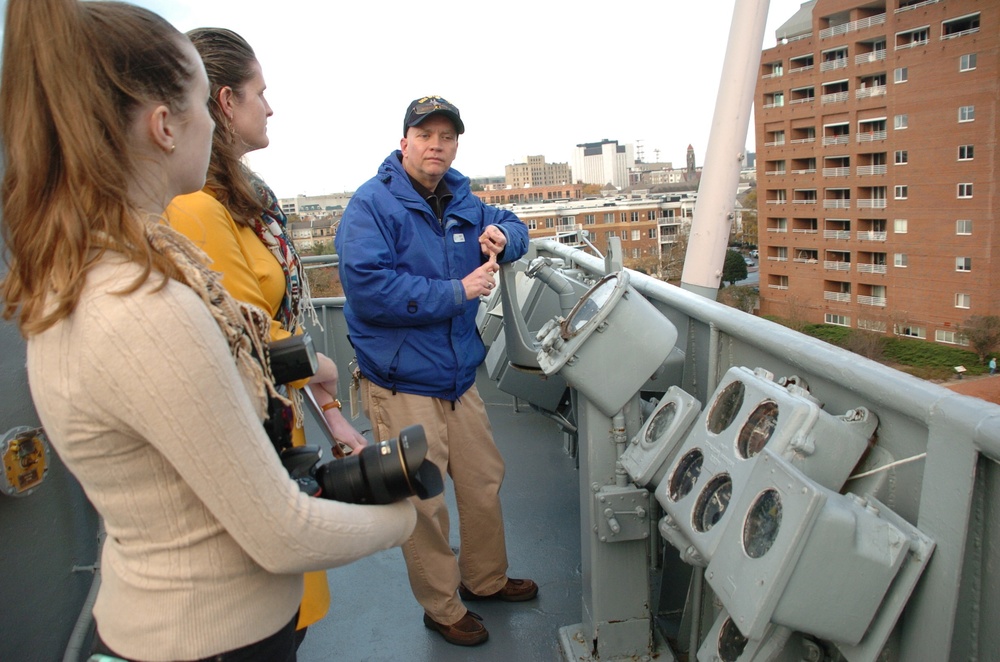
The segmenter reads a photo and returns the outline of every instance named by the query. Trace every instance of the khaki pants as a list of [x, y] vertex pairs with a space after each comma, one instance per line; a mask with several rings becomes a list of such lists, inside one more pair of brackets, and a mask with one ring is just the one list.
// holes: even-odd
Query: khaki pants
[[460, 581], [476, 594], [490, 594], [501, 589], [506, 583], [507, 559], [499, 491], [504, 475], [504, 463], [494, 442], [484, 403], [474, 385], [454, 405], [447, 400], [390, 391], [362, 378], [361, 383], [362, 406], [373, 426], [373, 433], [377, 442], [396, 437], [401, 429], [414, 424], [422, 424], [428, 441], [428, 459], [453, 480], [459, 518], [460, 552], [457, 560], [449, 542], [449, 516], [444, 494], [427, 500], [412, 499], [418, 513], [415, 531], [402, 547], [413, 594], [429, 616], [439, 623], [450, 625], [461, 619], [467, 610], [456, 593]]

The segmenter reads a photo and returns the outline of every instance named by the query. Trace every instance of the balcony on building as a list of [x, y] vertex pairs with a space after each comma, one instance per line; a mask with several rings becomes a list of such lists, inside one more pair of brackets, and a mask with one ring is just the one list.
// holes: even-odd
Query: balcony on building
[[880, 285], [858, 284], [857, 302], [862, 305], [883, 308], [887, 306], [887, 294], [885, 286]]
[[793, 126], [791, 130], [791, 144], [807, 144], [814, 143], [816, 139], [816, 130], [814, 126], [796, 127]]
[[783, 76], [783, 62], [780, 60], [766, 63], [762, 63], [761, 67], [762, 69], [762, 73], [761, 77], [764, 79], [778, 78]]
[[784, 246], [776, 246], [772, 245], [767, 247], [766, 259], [769, 261], [778, 262], [788, 262], [788, 248]]
[[864, 186], [859, 188], [858, 209], [885, 209], [887, 206], [887, 187], [883, 186]]
[[887, 172], [887, 152], [874, 152], [872, 153], [863, 153], [858, 155], [858, 165], [856, 171], [857, 176], [861, 177], [866, 176], [885, 175]]
[[862, 76], [857, 79], [855, 94], [855, 98], [859, 100], [877, 97], [885, 96], [887, 91], [886, 82], [886, 76], [885, 71], [877, 74]]
[[819, 259], [818, 250], [811, 248], [797, 248], [795, 251], [795, 255], [793, 259], [794, 262], [806, 264], [819, 264]]
[[794, 175], [804, 175], [815, 174], [816, 170], [816, 157], [805, 157], [803, 158], [793, 158], [791, 162], [792, 164], [792, 168], [791, 173]]
[[791, 57], [789, 61], [789, 75], [812, 70], [814, 67], [814, 57], [812, 53], [808, 53], [799, 56]]
[[815, 99], [815, 87], [811, 85], [791, 89], [790, 92], [789, 105], [794, 105], [813, 102]]
[[824, 125], [822, 143], [824, 147], [836, 145], [845, 145], [849, 144], [850, 126], [848, 122], [838, 122]]
[[774, 205], [784, 205], [787, 201], [787, 190], [783, 189], [768, 189], [765, 193], [765, 200], [767, 204]]
[[820, 39], [826, 39], [864, 30], [885, 24], [886, 20], [886, 10], [885, 3], [881, 2], [852, 10], [856, 14], [862, 14], [858, 16], [852, 16], [852, 12], [839, 12], [819, 19], [819, 23], [822, 27], [819, 32]]
[[887, 274], [887, 254], [883, 252], [860, 251], [858, 254], [857, 273], [874, 274]]
[[832, 249], [825, 252], [824, 269], [828, 270], [849, 272], [851, 264], [851, 252], [847, 250]]
[[788, 218], [768, 218], [766, 228], [767, 232], [772, 233], [788, 233]]
[[850, 188], [826, 188], [824, 192], [823, 209], [849, 209], [851, 205], [851, 192]]
[[850, 303], [851, 299], [851, 283], [838, 281], [824, 281], [824, 300], [842, 303]]
[[805, 205], [803, 204], [814, 205], [817, 203], [817, 190], [813, 188], [807, 188], [805, 189], [793, 189], [793, 199], [792, 201], [794, 205]]
[[886, 41], [884, 37], [878, 37], [873, 39], [856, 42], [855, 49], [854, 63], [859, 66], [882, 61], [886, 59]]
[[850, 176], [850, 156], [843, 155], [841, 156], [830, 156], [824, 157], [823, 177], [845, 177]]
[[858, 228], [857, 239], [860, 241], [885, 242], [887, 239], [887, 230], [886, 232], [887, 223], [886, 219], [867, 219], [863, 218], [858, 220]]
[[777, 176], [786, 174], [786, 161], [782, 159], [780, 160], [770, 160], [765, 162], [765, 174], [769, 176]]
[[798, 217], [792, 218], [792, 230], [793, 234], [805, 234], [809, 235], [818, 234], [818, 218]]
[[831, 104], [849, 101], [849, 82], [846, 78], [841, 80], [833, 81], [822, 84], [822, 95], [821, 100], [822, 104]]
[[849, 219], [825, 219], [823, 235], [824, 239], [843, 240], [849, 240], [851, 236], [850, 234], [851, 222]]
[[885, 117], [877, 117], [879, 118], [864, 119], [858, 120], [858, 130], [856, 135], [856, 139], [858, 143], [872, 142], [877, 141], [884, 141], [887, 137], [887, 125]]

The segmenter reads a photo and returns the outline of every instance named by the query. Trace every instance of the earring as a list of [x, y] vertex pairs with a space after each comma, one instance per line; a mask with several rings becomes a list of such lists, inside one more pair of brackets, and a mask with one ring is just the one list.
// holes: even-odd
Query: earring
[[170, 153], [174, 153], [176, 149], [176, 144], [172, 144], [169, 151]]

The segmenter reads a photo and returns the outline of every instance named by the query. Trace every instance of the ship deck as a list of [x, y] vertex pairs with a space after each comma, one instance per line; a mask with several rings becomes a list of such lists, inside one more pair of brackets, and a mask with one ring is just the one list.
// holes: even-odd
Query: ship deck
[[[311, 627], [298, 653], [299, 662], [356, 662], [398, 660], [413, 662], [444, 662], [474, 659], [560, 660], [558, 628], [581, 622], [581, 609], [579, 485], [575, 459], [565, 451], [561, 433], [554, 422], [497, 389], [481, 369], [477, 385], [488, 409], [496, 442], [506, 461], [506, 473], [501, 495], [505, 521], [510, 576], [533, 578], [540, 586], [538, 599], [516, 604], [485, 602], [470, 603], [471, 610], [482, 615], [491, 637], [485, 644], [472, 648], [453, 646], [422, 625], [423, 611], [411, 594], [400, 549], [395, 548], [369, 556], [350, 565], [328, 571], [332, 608], [323, 620]], [[459, 546], [457, 513], [450, 481], [446, 481], [453, 549]], [[365, 418], [354, 420], [356, 427], [370, 438]], [[321, 438], [307, 430], [310, 440]]]

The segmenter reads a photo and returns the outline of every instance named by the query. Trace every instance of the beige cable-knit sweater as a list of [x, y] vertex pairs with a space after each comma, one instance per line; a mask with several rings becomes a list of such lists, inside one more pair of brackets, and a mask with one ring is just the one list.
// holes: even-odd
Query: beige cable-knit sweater
[[128, 296], [115, 294], [130, 285], [138, 272], [136, 265], [107, 257], [89, 273], [85, 292], [72, 315], [28, 340], [28, 374], [34, 403], [52, 444], [103, 517], [107, 533], [102, 556], [102, 583], [94, 611], [101, 638], [121, 655], [148, 661], [196, 659], [252, 643], [273, 634], [293, 617], [302, 595], [302, 572], [343, 565], [378, 550], [403, 543], [414, 526], [415, 514], [409, 502], [385, 506], [359, 506], [306, 497], [288, 477], [266, 436], [218, 326], [196, 293], [174, 281], [155, 292], [156, 278]]

